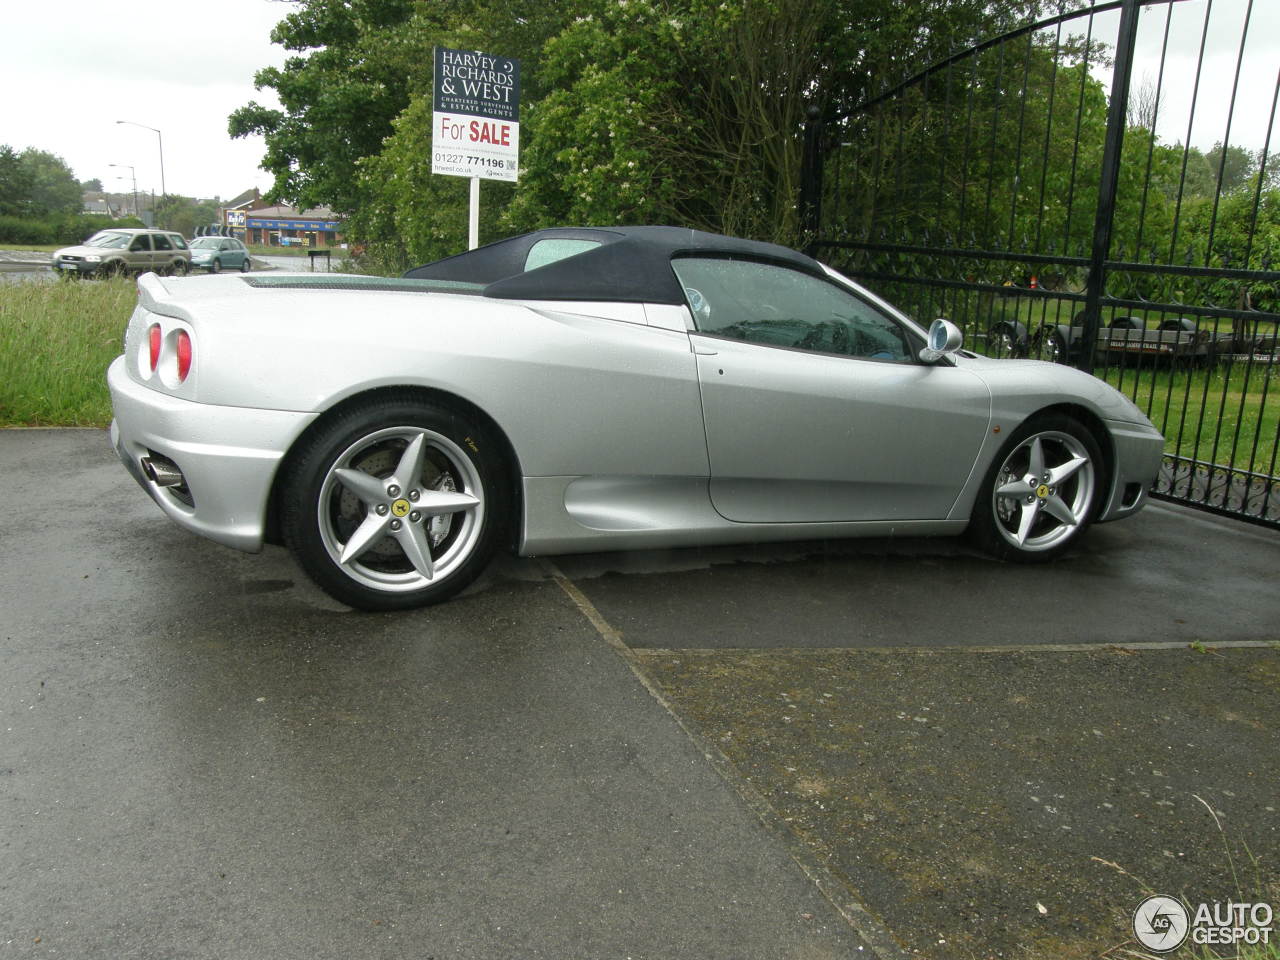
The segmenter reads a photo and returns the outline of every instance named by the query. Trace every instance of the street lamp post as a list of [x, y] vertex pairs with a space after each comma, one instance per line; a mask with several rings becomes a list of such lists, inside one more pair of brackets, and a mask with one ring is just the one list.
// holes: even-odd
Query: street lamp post
[[167, 191], [165, 182], [162, 135], [160, 130], [149, 126], [132, 121], [117, 120], [116, 124], [125, 124], [138, 126], [156, 133], [158, 139], [162, 193], [162, 199], [167, 200]]
[[[138, 218], [138, 210], [137, 189], [135, 168], [131, 165], [109, 163], [108, 166], [118, 168], [125, 168], [130, 169], [131, 173], [133, 198], [133, 215]], [[123, 180], [123, 177], [118, 178]]]

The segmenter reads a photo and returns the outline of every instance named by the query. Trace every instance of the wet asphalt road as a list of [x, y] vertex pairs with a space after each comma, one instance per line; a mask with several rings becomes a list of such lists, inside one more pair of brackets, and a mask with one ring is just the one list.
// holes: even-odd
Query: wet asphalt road
[[0, 956], [289, 958], [412, 957], [840, 957], [857, 955], [858, 939], [773, 837], [748, 813], [687, 737], [554, 583], [501, 580], [441, 608], [405, 615], [360, 615], [336, 606], [304, 582], [282, 550], [246, 556], [196, 540], [168, 523], [116, 462], [102, 431], [0, 431], [0, 485], [10, 506], [0, 536]]
[[[699, 743], [690, 739], [537, 561], [504, 559], [468, 594], [440, 608], [395, 616], [351, 613], [314, 590], [280, 549], [245, 556], [192, 537], [170, 524], [124, 473], [100, 431], [0, 431], [0, 488], [9, 507], [0, 539], [0, 955], [92, 957], [841, 957], [861, 955], [859, 937], [814, 886], [769, 817], [757, 820]], [[1080, 553], [1045, 569], [992, 564], [950, 541], [874, 542], [556, 558], [556, 564], [633, 649], [935, 646], [1280, 638], [1275, 533], [1158, 504], [1136, 519], [1095, 529]]]

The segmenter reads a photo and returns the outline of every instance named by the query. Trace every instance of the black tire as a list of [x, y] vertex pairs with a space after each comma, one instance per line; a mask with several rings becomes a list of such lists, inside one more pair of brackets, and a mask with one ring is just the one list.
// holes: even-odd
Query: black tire
[[179, 259], [172, 264], [171, 273], [175, 276], [185, 276], [189, 271], [189, 265], [187, 261]]
[[209, 267], [209, 272], [212, 274], [217, 274], [221, 272], [221, 260], [215, 257], [212, 261]]
[[[975, 545], [998, 559], [1025, 562], [1042, 562], [1054, 559], [1072, 547], [1096, 517], [1106, 486], [1105, 467], [1097, 442], [1087, 428], [1071, 417], [1059, 414], [1048, 414], [1032, 418], [1015, 431], [994, 459], [979, 490], [967, 534]], [[1032, 447], [1039, 441], [1043, 469], [1032, 477]], [[1072, 466], [1078, 457], [1084, 462]]]
[[1055, 363], [1068, 363], [1068, 354], [1069, 348], [1066, 340], [1059, 332], [1052, 332], [1047, 339], [1047, 349], [1045, 359]]
[[243, 273], [249, 273], [251, 268], [250, 263], [250, 258], [247, 256], [242, 259], [240, 270]]
[[993, 326], [988, 333], [988, 343], [994, 345], [997, 357], [1008, 358], [1020, 358], [1026, 356], [1026, 345], [1018, 335], [1016, 330], [1008, 324], [1003, 323]]
[[[445, 601], [470, 584], [486, 567], [505, 533], [510, 515], [510, 472], [498, 440], [474, 417], [447, 405], [408, 395], [389, 394], [335, 414], [301, 442], [285, 478], [282, 500], [282, 534], [300, 566], [322, 589], [341, 602], [363, 610], [380, 611], [411, 608]], [[419, 443], [417, 476], [411, 463], [413, 443]]]
[[129, 272], [127, 266], [123, 260], [115, 260], [104, 264], [99, 269], [100, 275], [104, 277], [123, 277], [127, 276]]

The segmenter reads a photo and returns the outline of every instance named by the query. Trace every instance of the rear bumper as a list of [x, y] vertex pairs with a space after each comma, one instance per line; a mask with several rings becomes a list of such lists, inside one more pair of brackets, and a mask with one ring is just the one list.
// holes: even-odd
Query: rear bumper
[[1107, 426], [1114, 445], [1115, 459], [1114, 479], [1108, 502], [1098, 516], [1098, 522], [1117, 520], [1131, 515], [1145, 506], [1149, 491], [1157, 479], [1163, 454], [1164, 438], [1153, 426], [1109, 420]]
[[[129, 472], [169, 518], [186, 529], [233, 548], [255, 553], [262, 548], [267, 507], [272, 484], [285, 452], [316, 415], [312, 413], [210, 405], [176, 398], [136, 383], [128, 376], [123, 355], [112, 362], [107, 375], [115, 418], [110, 427], [111, 444]], [[185, 478], [185, 490], [163, 487], [143, 474], [141, 459], [158, 455], [176, 464]]]

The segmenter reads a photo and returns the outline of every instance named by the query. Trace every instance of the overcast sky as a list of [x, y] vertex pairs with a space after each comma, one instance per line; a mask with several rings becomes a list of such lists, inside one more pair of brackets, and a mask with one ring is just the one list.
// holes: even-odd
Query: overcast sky
[[[107, 166], [112, 163], [133, 165], [139, 191], [160, 191], [159, 143], [152, 131], [114, 122], [122, 119], [162, 130], [166, 187], [172, 193], [227, 199], [253, 186], [268, 187], [272, 179], [257, 167], [264, 149], [260, 138], [232, 140], [226, 135], [228, 114], [251, 99], [276, 106], [273, 91], [255, 92], [252, 81], [256, 69], [282, 63], [286, 52], [270, 43], [269, 32], [291, 7], [275, 0], [60, 0], [51, 8], [30, 0], [4, 0], [3, 34], [0, 38], [0, 141], [20, 150], [32, 145], [63, 157], [81, 181], [99, 177], [109, 190], [131, 190], [130, 171]], [[1231, 133], [1231, 141], [1255, 149], [1263, 146], [1280, 64], [1280, 0], [1253, 0], [1253, 15]], [[1191, 143], [1207, 148], [1224, 137], [1246, 0], [1215, 0]], [[1195, 68], [1207, 0], [1174, 3], [1169, 57], [1166, 67], [1159, 133], [1166, 142], [1185, 141]], [[1161, 4], [1143, 13], [1134, 80], [1156, 77], [1167, 7]], [[1096, 35], [1113, 42], [1116, 14], [1097, 17]], [[1273, 133], [1272, 152], [1280, 150], [1280, 132]]]
[[31, 145], [63, 157], [81, 181], [98, 177], [109, 191], [131, 191], [130, 170], [109, 167], [110, 162], [134, 166], [139, 191], [161, 193], [159, 137], [149, 130], [114, 122], [124, 119], [162, 131], [165, 186], [170, 193], [227, 199], [255, 186], [269, 187], [272, 177], [257, 168], [264, 151], [261, 138], [231, 139], [227, 133], [227, 115], [251, 99], [277, 106], [273, 91], [255, 92], [252, 75], [263, 66], [283, 64], [285, 50], [270, 43], [270, 30], [292, 7], [272, 0], [59, 0], [51, 6], [29, 0], [4, 0], [0, 46], [0, 142], [21, 150]]
[[[1231, 120], [1229, 142], [1256, 151], [1264, 146], [1280, 69], [1280, 0], [1253, 0], [1247, 36], [1242, 35], [1250, 0], [1214, 0], [1211, 11], [1205, 0], [1187, 0], [1172, 4], [1155, 4], [1141, 12], [1132, 83], [1135, 88], [1145, 80], [1154, 86], [1159, 76], [1167, 20], [1169, 27], [1157, 132], [1165, 143], [1187, 143], [1202, 35], [1205, 49], [1189, 142], [1205, 150], [1228, 137], [1227, 120], [1235, 87], [1235, 105]], [[1115, 33], [1114, 14], [1097, 18], [1098, 29], [1107, 24], [1102, 38], [1112, 41]], [[1280, 152], [1280, 129], [1273, 130], [1269, 154]], [[1241, 73], [1236, 84], [1237, 62]]]

